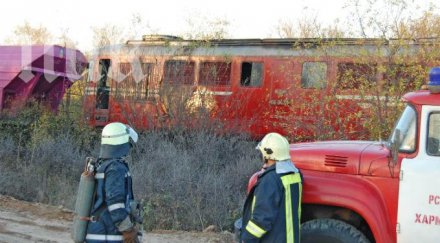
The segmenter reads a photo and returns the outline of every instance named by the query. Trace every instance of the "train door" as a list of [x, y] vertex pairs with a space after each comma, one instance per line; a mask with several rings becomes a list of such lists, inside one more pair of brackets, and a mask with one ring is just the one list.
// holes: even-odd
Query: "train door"
[[255, 135], [255, 136], [259, 137], [263, 136], [266, 130], [264, 126], [265, 115], [265, 111], [269, 97], [269, 83], [267, 80], [269, 74], [267, 68], [265, 67], [266, 63], [262, 58], [245, 58], [237, 61], [235, 64], [236, 70], [240, 70], [235, 77], [236, 87], [237, 92], [234, 96], [234, 100], [231, 104], [232, 108], [235, 112], [234, 116], [236, 117], [237, 125], [236, 123], [237, 128]]
[[306, 140], [311, 139], [323, 134], [322, 128], [323, 130], [328, 121], [328, 111], [329, 101], [326, 95], [328, 87], [329, 72], [328, 63], [322, 60], [307, 60], [298, 63], [299, 73], [298, 78], [300, 81], [295, 92], [293, 99], [294, 101], [292, 106], [296, 119], [292, 119], [293, 125], [295, 129], [294, 133], [296, 137], [302, 140]]
[[109, 59], [100, 59], [99, 62], [98, 72], [99, 74], [96, 92], [96, 99], [95, 122], [95, 126], [104, 126], [109, 120], [109, 106], [110, 90], [111, 78], [110, 80], [111, 60]]
[[292, 59], [275, 59], [270, 62], [269, 70], [270, 94], [267, 110], [267, 120], [266, 118], [268, 132], [277, 132], [286, 136], [290, 135], [292, 131], [291, 124], [294, 110], [292, 110], [292, 102], [295, 102], [294, 98], [297, 94], [298, 90], [297, 80], [295, 77], [295, 73], [300, 73], [299, 69]]

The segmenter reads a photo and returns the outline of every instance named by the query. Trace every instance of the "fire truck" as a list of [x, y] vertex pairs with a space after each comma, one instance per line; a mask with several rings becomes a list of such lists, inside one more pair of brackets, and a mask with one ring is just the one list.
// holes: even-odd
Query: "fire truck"
[[[430, 70], [430, 81], [426, 88], [419, 91], [408, 93], [402, 98], [406, 106], [391, 135], [389, 141], [329, 141], [291, 144], [290, 151], [292, 160], [304, 175], [302, 206], [302, 228], [301, 243], [330, 242], [342, 242], [412, 243], [416, 242], [433, 243], [440, 241], [440, 73], [440, 66]], [[249, 190], [257, 181], [259, 172], [251, 177], [248, 187]]]
[[[365, 86], [387, 89], [390, 84], [396, 87], [397, 80], [404, 80], [409, 89], [417, 78], [404, 70], [418, 69], [421, 74], [431, 64], [419, 62], [416, 53], [427, 53], [438, 44], [436, 40], [412, 41], [373, 39], [228, 39], [204, 41], [183, 39], [171, 36], [144, 36], [142, 40], [129, 40], [125, 44], [103, 47], [90, 59], [90, 73], [86, 91], [85, 116], [92, 126], [103, 126], [112, 121], [122, 121], [140, 129], [174, 124], [181, 114], [193, 114], [194, 110], [203, 111], [202, 119], [221, 123], [225, 131], [237, 131], [248, 134], [257, 139], [269, 132], [276, 132], [305, 141], [317, 137], [317, 133], [325, 134], [332, 139], [343, 137], [349, 139], [358, 139], [366, 137], [363, 123], [375, 98], [372, 94], [359, 91]], [[188, 119], [191, 124], [196, 121], [194, 116]]]

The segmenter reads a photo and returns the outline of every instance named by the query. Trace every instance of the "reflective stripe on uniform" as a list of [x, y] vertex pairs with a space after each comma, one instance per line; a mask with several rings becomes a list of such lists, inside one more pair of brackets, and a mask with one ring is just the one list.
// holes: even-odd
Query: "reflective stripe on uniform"
[[[104, 179], [105, 177], [105, 173], [96, 173], [95, 178], [96, 179]], [[129, 173], [128, 171], [125, 175], [125, 177], [131, 177], [130, 171]]]
[[301, 177], [299, 173], [295, 173], [293, 174], [289, 174], [281, 177], [281, 179], [283, 183], [284, 186], [292, 184], [299, 183], [301, 182]]
[[302, 194], [302, 185], [300, 182], [299, 187], [299, 196], [298, 211], [298, 217], [300, 220], [301, 216], [301, 210]]
[[121, 235], [109, 235], [91, 234], [87, 234], [86, 237], [87, 240], [107, 241], [121, 241], [123, 240], [123, 236]]
[[111, 211], [122, 208], [125, 208], [125, 204], [123, 203], [115, 203], [117, 204], [113, 204], [109, 206], [108, 205], [108, 210]]
[[249, 219], [248, 225], [247, 223], [246, 229], [249, 233], [258, 238], [261, 238], [266, 232], [266, 231], [254, 223], [250, 220]]
[[[301, 178], [299, 173], [294, 173], [296, 174], [289, 174], [281, 177], [282, 182], [285, 190], [285, 200], [286, 222], [286, 243], [294, 243], [294, 227], [293, 223], [292, 202], [291, 185], [294, 184], [301, 183]], [[300, 215], [300, 206], [301, 204], [299, 202], [298, 211], [298, 215]], [[301, 184], [299, 184], [299, 191], [301, 195]]]
[[256, 201], [256, 197], [255, 194], [252, 202], [251, 211], [251, 213], [253, 213], [255, 206]]

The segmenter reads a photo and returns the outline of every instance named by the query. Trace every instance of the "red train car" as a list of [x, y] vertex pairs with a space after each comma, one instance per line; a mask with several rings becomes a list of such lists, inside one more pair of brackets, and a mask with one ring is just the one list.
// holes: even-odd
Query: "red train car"
[[[127, 122], [139, 128], [147, 128], [153, 126], [173, 125], [184, 114], [192, 114], [196, 111], [202, 115], [202, 120], [221, 121], [223, 129], [228, 131], [236, 129], [248, 133], [257, 138], [274, 131], [304, 140], [315, 137], [317, 133], [328, 133], [330, 139], [335, 132], [343, 133], [346, 138], [361, 138], [365, 136], [362, 121], [370, 104], [364, 102], [370, 98], [371, 91], [361, 93], [359, 88], [373, 84], [385, 88], [388, 70], [381, 68], [385, 63], [397, 62], [396, 57], [414, 56], [414, 52], [426, 46], [419, 43], [406, 43], [404, 48], [398, 48], [391, 42], [378, 39], [231, 39], [206, 41], [194, 40], [186, 40], [169, 36], [144, 36], [143, 40], [128, 42], [122, 45], [104, 47], [91, 59], [85, 111], [86, 117], [93, 126], [102, 126], [113, 121]], [[422, 68], [429, 68], [422, 62]], [[404, 66], [397, 65], [402, 71]]]
[[75, 81], [81, 79], [81, 74], [87, 65], [87, 61], [85, 57], [81, 52], [77, 50], [54, 45], [47, 46], [39, 45], [31, 46], [0, 46], [0, 111], [19, 111], [27, 101], [32, 99], [45, 104], [55, 112], [66, 90]]

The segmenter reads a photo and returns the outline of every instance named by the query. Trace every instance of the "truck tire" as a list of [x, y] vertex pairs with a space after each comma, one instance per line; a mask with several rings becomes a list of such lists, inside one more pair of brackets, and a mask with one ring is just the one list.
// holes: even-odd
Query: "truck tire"
[[371, 243], [361, 232], [351, 225], [339, 220], [331, 219], [315, 219], [302, 224], [301, 229], [301, 243]]

